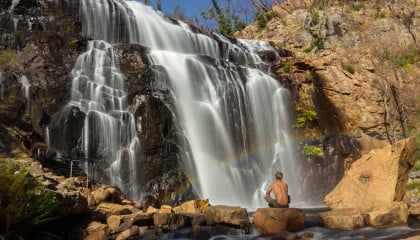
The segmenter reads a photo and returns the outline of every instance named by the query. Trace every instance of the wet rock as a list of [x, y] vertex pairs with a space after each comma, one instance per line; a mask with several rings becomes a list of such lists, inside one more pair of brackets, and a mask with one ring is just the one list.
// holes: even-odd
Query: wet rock
[[87, 214], [89, 210], [87, 201], [85, 197], [78, 191], [62, 191], [58, 190], [60, 202], [59, 215], [64, 218], [69, 217], [75, 217], [82, 216]]
[[244, 227], [248, 225], [249, 224], [249, 220], [247, 211], [245, 208], [237, 207], [222, 205], [218, 205], [216, 206], [209, 206], [206, 211], [205, 214], [206, 220], [208, 225], [212, 225], [217, 223], [221, 223], [234, 225], [240, 227]]
[[288, 208], [258, 208], [253, 215], [253, 221], [254, 225], [258, 231], [265, 235], [272, 235], [281, 233], [283, 231], [296, 231], [304, 229], [305, 225], [305, 215], [302, 209]]
[[365, 225], [363, 216], [361, 211], [357, 208], [345, 208], [347, 209], [342, 209], [323, 212], [319, 214], [320, 219], [323, 226], [330, 229], [344, 230], [348, 230], [358, 228], [364, 227]]
[[181, 214], [161, 213], [157, 213], [153, 215], [154, 225], [156, 229], [157, 229], [173, 231], [187, 226], [191, 226], [191, 219], [187, 215]]
[[73, 150], [78, 144], [82, 134], [82, 131], [85, 121], [86, 114], [77, 107], [73, 106], [69, 106], [64, 108], [60, 111], [52, 116], [50, 123], [48, 125], [50, 145], [50, 148], [64, 155], [65, 156], [70, 157]]
[[153, 226], [153, 215], [156, 213], [145, 213], [140, 211], [135, 213], [121, 216], [124, 222], [130, 223], [134, 225], [141, 226]]

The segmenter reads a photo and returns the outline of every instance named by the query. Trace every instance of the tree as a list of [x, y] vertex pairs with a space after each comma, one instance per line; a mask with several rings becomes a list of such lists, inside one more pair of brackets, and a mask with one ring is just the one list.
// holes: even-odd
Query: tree
[[[245, 4], [239, 5], [239, 1], [232, 2], [231, 0], [225, 0], [225, 4], [223, 6], [220, 2], [216, 0], [211, 0], [212, 8], [202, 11], [201, 15], [205, 22], [206, 26], [209, 30], [217, 31], [223, 34], [228, 35], [233, 35], [233, 32], [243, 29], [247, 23], [240, 18], [245, 14], [239, 14], [238, 6], [242, 6], [241, 13], [248, 11], [244, 8]], [[216, 22], [213, 27], [212, 21]]]

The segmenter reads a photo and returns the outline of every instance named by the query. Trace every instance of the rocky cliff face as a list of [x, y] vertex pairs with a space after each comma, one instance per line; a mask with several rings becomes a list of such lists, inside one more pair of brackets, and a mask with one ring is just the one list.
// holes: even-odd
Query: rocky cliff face
[[[322, 157], [308, 151], [297, 159], [301, 167], [303, 185], [312, 186], [310, 190], [301, 189], [311, 195], [320, 192], [319, 199], [335, 186], [351, 163], [370, 150], [384, 146], [386, 142], [393, 142], [409, 134], [419, 134], [418, 112], [420, 71], [418, 67], [420, 55], [419, 43], [420, 7], [417, 1], [376, 1], [372, 3], [365, 1], [350, 2], [330, 1], [321, 4], [312, 0], [290, 0], [273, 8], [279, 15], [270, 21], [265, 28], [259, 30], [257, 22], [236, 35], [243, 38], [269, 40], [279, 47], [281, 57], [277, 60], [268, 54], [261, 56], [267, 61], [272, 61], [273, 75], [292, 91], [296, 113], [295, 135], [299, 142], [299, 152], [308, 147], [319, 147], [322, 151]], [[14, 157], [28, 154], [41, 155], [46, 150], [45, 127], [53, 117], [70, 99], [71, 78], [70, 73], [78, 56], [85, 51], [87, 39], [82, 36], [80, 23], [78, 19], [78, 5], [76, 0], [44, 1], [40, 0], [0, 1], [0, 156]], [[179, 196], [172, 195], [178, 188], [191, 189], [190, 183], [179, 168], [178, 134], [172, 114], [162, 101], [168, 93], [153, 85], [153, 73], [160, 69], [151, 69], [145, 56], [146, 48], [134, 45], [122, 45], [115, 48], [120, 67], [125, 76], [130, 102], [135, 108], [136, 125], [141, 144], [140, 165], [145, 170], [141, 180], [152, 203], [157, 200], [179, 202], [194, 196], [190, 190]], [[307, 162], [308, 156], [312, 156], [311, 163]]]
[[336, 184], [349, 164], [371, 149], [382, 147], [385, 142], [392, 143], [409, 135], [419, 135], [418, 113], [420, 72], [419, 68], [420, 50], [418, 46], [420, 6], [417, 1], [333, 1], [289, 0], [272, 8], [279, 15], [270, 21], [265, 28], [259, 28], [257, 22], [236, 33], [237, 37], [268, 40], [293, 52], [293, 57], [279, 59], [273, 72], [283, 84], [292, 90], [296, 107], [297, 120], [305, 118], [304, 111], [316, 111], [316, 119], [307, 119], [303, 125], [295, 128], [302, 148], [306, 145], [322, 148], [323, 158], [315, 157], [316, 166], [309, 164], [309, 171], [305, 167], [301, 172], [306, 172], [305, 181], [318, 181], [322, 189], [329, 189]]
[[[29, 0], [12, 1], [2, 0], [0, 6], [0, 157], [20, 157], [30, 155], [49, 162], [51, 153], [47, 152], [45, 128], [69, 101], [72, 81], [71, 72], [79, 55], [86, 50], [87, 40], [82, 36], [81, 25], [78, 19], [78, 1], [59, 0], [55, 1]], [[159, 91], [152, 92], [153, 73], [145, 56], [145, 48], [135, 45], [122, 45], [114, 47], [121, 69], [125, 76], [128, 93], [128, 101], [134, 106], [138, 133], [142, 149], [139, 157], [141, 169], [145, 169], [139, 184], [145, 186], [143, 190], [147, 195], [148, 204], [176, 203], [193, 197], [190, 183], [178, 166], [179, 149], [177, 147], [176, 131], [171, 114], [165, 105], [156, 95]], [[70, 131], [59, 127], [64, 125], [57, 122], [57, 131], [66, 136], [64, 149], [70, 154], [76, 152], [81, 132], [74, 130], [83, 127], [83, 116], [77, 117], [73, 112], [69, 112], [69, 117], [64, 120], [74, 127]], [[178, 194], [173, 193], [180, 188], [188, 190]], [[161, 100], [167, 93], [161, 92]]]

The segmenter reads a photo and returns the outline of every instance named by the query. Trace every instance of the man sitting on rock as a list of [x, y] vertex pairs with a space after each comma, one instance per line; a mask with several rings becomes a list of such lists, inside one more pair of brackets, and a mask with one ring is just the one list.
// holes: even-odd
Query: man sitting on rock
[[[289, 205], [288, 186], [285, 182], [282, 181], [283, 176], [282, 172], [278, 171], [277, 171], [275, 175], [276, 181], [270, 185], [266, 192], [265, 197], [265, 199], [268, 203], [269, 207], [280, 208], [287, 208], [290, 206]], [[275, 197], [275, 199], [272, 198], [270, 194], [273, 190]]]

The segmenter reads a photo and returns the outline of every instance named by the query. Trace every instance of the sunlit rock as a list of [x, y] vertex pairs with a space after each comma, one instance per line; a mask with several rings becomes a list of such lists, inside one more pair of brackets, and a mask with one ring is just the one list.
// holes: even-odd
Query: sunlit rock
[[105, 224], [103, 224], [99, 222], [91, 222], [86, 229], [87, 235], [88, 236], [84, 239], [91, 240], [98, 240], [107, 239], [110, 233], [109, 231], [109, 227]]
[[122, 217], [117, 215], [113, 215], [109, 217], [106, 220], [108, 226], [111, 232], [113, 232], [119, 227], [122, 222]]
[[174, 207], [173, 209], [175, 213], [197, 213], [196, 203], [195, 200], [191, 200], [184, 203], [179, 206]]
[[253, 222], [255, 226], [258, 231], [265, 235], [271, 235], [278, 234], [284, 231], [294, 231], [303, 230], [305, 226], [305, 215], [303, 210], [294, 208], [259, 208], [253, 215]]
[[129, 209], [130, 207], [125, 205], [121, 205], [112, 203], [102, 202], [96, 208], [92, 213], [92, 218], [97, 219], [95, 220], [100, 220], [104, 221], [105, 220], [112, 215], [118, 215], [131, 214], [131, 212]]
[[124, 240], [129, 238], [133, 236], [135, 236], [139, 234], [139, 228], [136, 226], [132, 226], [131, 228], [124, 231], [118, 234], [118, 237], [117, 235], [116, 240]]
[[348, 230], [363, 227], [365, 226], [364, 219], [361, 211], [357, 208], [345, 208], [347, 209], [342, 209], [324, 212], [319, 214], [320, 219], [323, 226], [330, 229], [343, 230]]
[[409, 211], [410, 215], [416, 216], [418, 220], [420, 217], [420, 202], [416, 202], [414, 203], [410, 203], [409, 206]]
[[159, 213], [172, 213], [172, 207], [168, 205], [162, 205], [160, 209], [159, 208]]
[[215, 206], [209, 206], [206, 211], [205, 213], [206, 219], [208, 225], [212, 225], [218, 223], [224, 223], [231, 224], [237, 226], [243, 227], [248, 225], [249, 221], [247, 211], [245, 208], [229, 206], [222, 205], [219, 205]]
[[413, 165], [415, 160], [416, 146], [415, 138], [409, 138], [399, 141], [393, 145], [389, 145], [381, 149], [373, 150], [352, 164], [351, 168], [346, 172], [343, 178], [333, 191], [326, 196], [324, 200], [327, 205], [332, 209], [354, 208], [358, 208], [364, 211], [380, 206], [386, 206], [395, 201], [402, 201], [406, 190], [406, 186], [408, 179], [408, 172]]
[[376, 227], [390, 227], [402, 225], [407, 225], [408, 212], [407, 205], [403, 202], [395, 202], [390, 205], [386, 206], [381, 206], [373, 209], [367, 212], [366, 217], [366, 223], [371, 226]]

